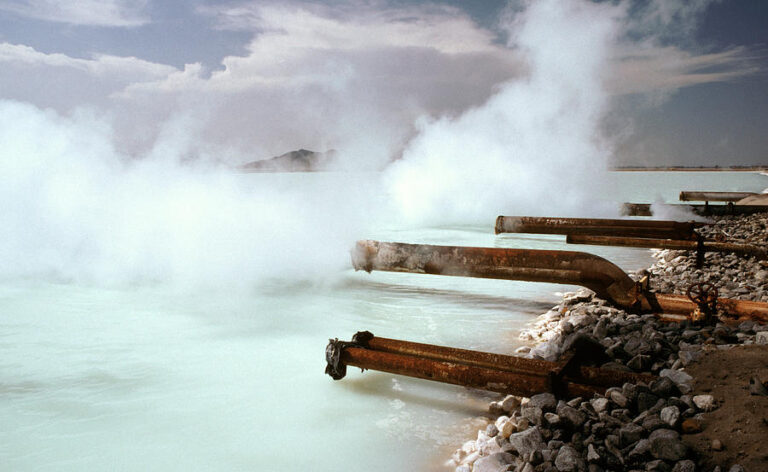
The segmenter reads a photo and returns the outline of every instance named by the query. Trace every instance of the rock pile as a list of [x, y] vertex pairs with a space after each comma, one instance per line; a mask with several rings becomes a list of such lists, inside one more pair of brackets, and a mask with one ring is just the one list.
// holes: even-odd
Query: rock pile
[[[632, 471], [690, 472], [703, 470], [695, 453], [682, 442], [681, 435], [701, 431], [703, 413], [719, 407], [712, 395], [692, 395], [695, 381], [683, 368], [701, 357], [704, 349], [727, 349], [736, 344], [768, 344], [768, 326], [746, 321], [734, 326], [721, 323], [711, 326], [696, 326], [688, 322], [664, 323], [652, 315], [636, 315], [615, 308], [586, 290], [564, 296], [563, 302], [542, 316], [531, 329], [522, 333], [520, 338], [537, 344], [518, 348], [518, 355], [556, 361], [575, 336], [589, 336], [602, 344], [611, 360], [601, 367], [654, 374], [660, 378], [650, 384], [628, 384], [608, 389], [604, 395], [560, 401], [548, 392], [528, 398], [509, 396], [490, 405], [491, 423], [454, 453], [450, 462], [457, 472], [486, 472], [509, 471], [523, 472]], [[704, 270], [695, 270], [695, 254], [665, 250], [655, 252], [656, 262], [650, 269], [652, 288], [659, 292], [684, 293], [690, 282], [709, 281], [719, 287], [721, 296], [768, 302], [768, 264], [727, 254], [707, 254]], [[725, 232], [731, 240], [747, 241], [753, 244], [767, 244], [767, 215], [722, 218], [706, 230], [708, 238]], [[729, 470], [744, 470], [737, 465]]]
[[[686, 251], [663, 250], [653, 252], [657, 262], [650, 268], [651, 280], [658, 292], [684, 294], [687, 287], [693, 282], [707, 282], [716, 285], [720, 297], [768, 302], [768, 261], [758, 261], [753, 258], [740, 257], [734, 254], [709, 252], [705, 254], [705, 261], [703, 269], [695, 269], [696, 256], [694, 252]], [[749, 244], [764, 248], [768, 247], [768, 217], [765, 213], [747, 216], [735, 217], [722, 217], [710, 224], [697, 230], [706, 240], [723, 239], [733, 243]]]

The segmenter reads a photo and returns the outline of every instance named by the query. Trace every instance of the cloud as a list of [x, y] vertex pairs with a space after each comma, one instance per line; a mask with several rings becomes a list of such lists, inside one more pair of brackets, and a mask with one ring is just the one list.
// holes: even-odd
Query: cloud
[[[530, 64], [514, 42], [514, 22], [510, 25], [513, 44], [503, 44], [504, 31], [483, 28], [457, 8], [430, 5], [394, 7], [377, 2], [331, 4], [250, 2], [234, 5], [198, 7], [197, 12], [212, 18], [217, 28], [250, 32], [254, 35], [243, 55], [224, 57], [220, 69], [210, 70], [197, 62], [178, 68], [130, 57], [96, 56], [84, 59], [58, 54], [45, 54], [23, 45], [0, 44], [2, 97], [27, 101], [64, 112], [88, 103], [111, 114], [119, 139], [129, 153], [146, 150], [159, 135], [159, 123], [176, 118], [194, 123], [200, 149], [241, 161], [275, 155], [301, 147], [317, 150], [342, 149], [346, 167], [379, 166], [398, 155], [417, 131], [416, 121], [424, 117], [456, 116], [482, 104], [512, 81], [530, 76]], [[611, 43], [602, 73], [593, 77], [613, 95], [640, 94], [663, 98], [683, 87], [706, 83], [736, 80], [761, 69], [745, 47], [705, 53], [656, 41], [665, 30], [677, 28], [699, 14], [699, 9], [674, 8], [654, 1], [645, 8], [632, 10], [623, 3], [614, 9], [616, 16], [636, 14], [616, 20], [625, 39]], [[581, 57], [566, 54], [571, 44], [564, 43], [562, 59], [552, 65], [579, 64]], [[562, 74], [572, 74], [578, 67], [562, 67]]]
[[0, 0], [0, 10], [13, 13], [25, 17], [40, 20], [78, 25], [113, 27], [132, 27], [139, 26], [149, 23], [149, 18], [144, 11], [149, 0], [80, 0], [76, 1], [44, 0]]
[[122, 57], [107, 55], [96, 55], [91, 58], [76, 58], [63, 54], [46, 54], [28, 46], [0, 42], [0, 87], [2, 91], [2, 98], [9, 98], [31, 102], [42, 107], [53, 107], [63, 111], [87, 104], [109, 107], [109, 94], [122, 90], [128, 85], [167, 77], [175, 71], [174, 67], [150, 62], [133, 57]]
[[384, 47], [428, 47], [444, 53], [463, 53], [495, 50], [496, 34], [475, 24], [462, 10], [453, 7], [432, 5], [389, 8], [356, 7], [353, 14], [346, 8], [321, 7], [309, 5], [302, 6], [246, 4], [238, 7], [200, 8], [199, 12], [215, 17], [219, 28], [262, 32], [261, 41], [278, 38], [291, 38], [286, 47], [296, 46], [323, 49], [374, 49]]
[[[352, 167], [387, 162], [414, 130], [413, 123], [419, 116], [458, 113], [485, 100], [497, 86], [520, 73], [523, 66], [513, 52], [497, 42], [495, 34], [478, 26], [465, 14], [455, 9], [437, 8], [390, 10], [364, 9], [338, 16], [330, 9], [251, 5], [247, 7], [218, 9], [206, 8], [205, 14], [214, 16], [221, 27], [251, 29], [255, 34], [244, 56], [229, 56], [222, 61], [223, 70], [208, 72], [200, 64], [192, 64], [159, 80], [129, 85], [118, 97], [123, 100], [154, 102], [171, 98], [198, 102], [204, 96], [215, 102], [212, 113], [216, 122], [208, 129], [210, 138], [219, 142], [236, 143], [243, 149], [269, 156], [297, 147], [316, 149], [336, 148], [348, 151]], [[367, 143], [378, 142], [373, 152]]]
[[733, 81], [765, 70], [746, 47], [736, 47], [714, 53], [697, 54], [671, 46], [663, 47], [631, 44], [616, 49], [613, 59], [614, 66], [608, 81], [609, 90], [616, 94], [635, 94], [639, 93], [658, 94], [667, 94], [682, 88], [701, 84]]
[[722, 0], [651, 0], [633, 2], [634, 10], [628, 18], [628, 31], [636, 37], [653, 38], [664, 43], [676, 42], [681, 44], [690, 42], [704, 15], [709, 6]]
[[8, 43], [0, 43], [0, 63], [22, 63], [34, 66], [49, 66], [75, 69], [90, 73], [96, 76], [125, 75], [128, 82], [145, 80], [169, 75], [176, 70], [174, 67], [151, 62], [132, 57], [105, 55], [96, 55], [91, 59], [74, 58], [64, 54], [57, 53], [49, 54], [38, 51], [31, 47], [23, 45], [16, 45]]

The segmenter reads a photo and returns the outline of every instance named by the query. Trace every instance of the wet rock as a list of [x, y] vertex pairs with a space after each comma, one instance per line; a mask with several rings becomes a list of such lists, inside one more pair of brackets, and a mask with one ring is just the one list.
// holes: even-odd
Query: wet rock
[[476, 443], [481, 456], [486, 456], [491, 455], [495, 453], [501, 452], [505, 452], [502, 448], [502, 444], [494, 438], [490, 438], [485, 441], [477, 440]]
[[502, 470], [506, 470], [506, 466], [515, 462], [515, 458], [512, 454], [500, 452], [479, 459], [475, 461], [472, 468], [472, 472], [499, 472]]
[[528, 354], [528, 356], [535, 359], [537, 358], [549, 361], [556, 361], [560, 354], [560, 349], [555, 343], [549, 342], [537, 344]]
[[756, 334], [755, 339], [755, 344], [764, 345], [768, 344], [768, 331], [761, 331]]
[[474, 464], [474, 462], [481, 457], [481, 456], [479, 451], [476, 451], [469, 454], [462, 460], [462, 464]]

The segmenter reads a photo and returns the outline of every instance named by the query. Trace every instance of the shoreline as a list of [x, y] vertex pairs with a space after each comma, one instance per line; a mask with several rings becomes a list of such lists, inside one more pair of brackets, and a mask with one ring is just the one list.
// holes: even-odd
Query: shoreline
[[768, 167], [733, 168], [711, 167], [694, 168], [686, 167], [666, 167], [630, 168], [609, 168], [609, 171], [614, 172], [735, 172], [758, 173], [764, 173], [768, 172]]
[[[521, 472], [551, 472], [627, 470], [730, 472], [768, 470], [768, 444], [761, 444], [768, 430], [768, 395], [747, 395], [754, 403], [752, 415], [764, 415], [765, 426], [758, 420], [737, 425], [731, 411], [745, 412], [732, 396], [768, 380], [768, 372], [751, 377], [752, 371], [739, 372], [755, 362], [762, 366], [768, 353], [768, 325], [749, 321], [734, 325], [720, 323], [710, 326], [695, 326], [688, 322], [662, 323], [653, 315], [635, 315], [612, 307], [586, 289], [564, 295], [562, 302], [536, 319], [520, 338], [532, 344], [516, 348], [515, 354], [555, 361], [575, 336], [588, 336], [600, 343], [612, 360], [601, 367], [652, 373], [660, 377], [650, 385], [627, 385], [608, 389], [605, 395], [559, 402], [549, 392], [525, 398], [510, 395], [492, 402], [485, 417], [486, 426], [454, 452], [444, 465], [455, 472], [480, 472], [506, 470]], [[695, 269], [695, 255], [685, 251], [654, 250], [655, 261], [645, 272], [651, 274], [651, 289], [661, 293], [683, 293], [692, 282], [703, 281], [717, 285], [721, 297], [768, 302], [768, 261], [741, 259], [732, 254], [707, 253], [704, 270]], [[744, 217], [721, 217], [703, 231], [705, 236], [727, 233], [730, 240], [768, 246], [768, 212]]]

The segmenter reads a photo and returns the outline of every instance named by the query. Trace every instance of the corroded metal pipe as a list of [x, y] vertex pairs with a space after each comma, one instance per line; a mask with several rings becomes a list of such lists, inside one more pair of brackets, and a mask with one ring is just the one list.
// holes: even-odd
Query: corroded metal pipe
[[[697, 305], [683, 295], [657, 294], [643, 290], [620, 268], [604, 258], [583, 252], [501, 248], [491, 248], [427, 245], [383, 242], [367, 240], [358, 242], [352, 252], [352, 262], [355, 269], [370, 272], [374, 270], [529, 281], [583, 286], [592, 290], [600, 297], [623, 309], [643, 312], [688, 315], [696, 309]], [[717, 305], [728, 314], [741, 319], [756, 319], [768, 321], [768, 303], [752, 302], [720, 298]]]
[[496, 219], [495, 230], [496, 234], [503, 233], [571, 234], [590, 235], [598, 235], [679, 239], [691, 239], [695, 238], [694, 230], [699, 224], [692, 222], [646, 220], [598, 219], [500, 216]]
[[347, 366], [352, 366], [502, 393], [527, 396], [549, 391], [563, 397], [586, 396], [604, 392], [607, 387], [622, 385], [626, 382], [652, 382], [656, 376], [581, 366], [576, 363], [586, 357], [577, 350], [568, 356], [571, 361], [553, 362], [515, 357], [376, 337], [368, 332], [358, 332], [350, 343], [331, 339], [326, 349], [327, 373], [337, 381], [345, 376]]
[[[730, 316], [732, 321], [739, 321], [752, 320], [764, 323], [768, 322], [768, 303], [744, 300], [724, 298], [718, 298], [716, 305], [717, 309]], [[646, 311], [658, 313], [688, 315], [696, 309], [697, 305], [686, 296], [677, 294], [665, 294], [647, 293], [643, 295], [643, 306]]]
[[635, 300], [630, 293], [635, 285], [631, 278], [616, 265], [598, 256], [581, 252], [519, 249], [443, 246], [368, 241], [358, 241], [352, 253], [352, 262], [355, 269], [369, 272], [373, 270], [473, 277], [553, 283], [584, 286], [591, 289], [601, 297], [620, 306], [631, 306]]
[[681, 191], [679, 195], [679, 201], [710, 201], [731, 202], [735, 202], [750, 196], [757, 195], [753, 192], [729, 192], [707, 191]]
[[[694, 251], [699, 249], [699, 244], [695, 241], [660, 239], [600, 236], [578, 235], [567, 235], [566, 242], [570, 244], [580, 244], [648, 248], [656, 248], [680, 250], [690, 250]], [[729, 252], [749, 257], [752, 256], [762, 260], [768, 258], [768, 252], [763, 248], [754, 245], [730, 243], [711, 241], [703, 241], [701, 244], [701, 250], [708, 252]]]
[[[540, 376], [565, 367], [565, 362], [556, 362], [462, 349], [377, 337], [373, 337], [367, 344], [368, 348], [376, 351], [418, 357], [438, 361], [458, 363], [479, 367], [524, 374], [528, 374]], [[654, 378], [650, 375], [585, 366], [579, 366], [576, 374], [569, 378], [580, 383], [587, 383], [605, 388], [626, 383], [648, 382]]]
[[[342, 360], [345, 364], [361, 368], [435, 381], [507, 394], [527, 396], [549, 391], [548, 377], [529, 374], [521, 374], [455, 363], [438, 361], [416, 357], [374, 351], [351, 347], [344, 350]], [[571, 396], [590, 397], [596, 393], [605, 393], [605, 387], [583, 385], [569, 382], [565, 385], [566, 395]]]
[[[768, 207], [764, 205], [728, 205], [724, 204], [710, 205], [674, 204], [664, 204], [664, 206], [687, 211], [691, 211], [700, 215], [747, 215], [764, 212], [768, 211]], [[622, 216], [653, 216], [651, 204], [643, 203], [624, 203], [620, 209]]]

